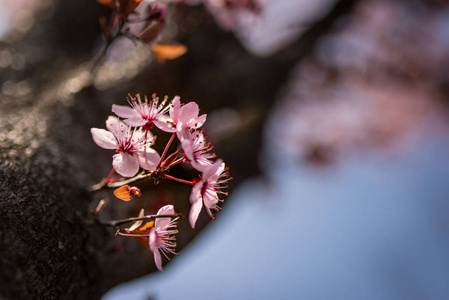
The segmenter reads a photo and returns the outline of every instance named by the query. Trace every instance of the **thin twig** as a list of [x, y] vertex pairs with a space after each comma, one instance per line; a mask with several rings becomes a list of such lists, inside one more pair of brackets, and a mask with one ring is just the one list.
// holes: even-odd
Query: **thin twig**
[[104, 221], [98, 220], [99, 223], [103, 225], [115, 227], [124, 224], [141, 220], [148, 220], [158, 218], [166, 217], [173, 218], [182, 217], [182, 215], [180, 214], [168, 214], [164, 215], [148, 215], [140, 217], [135, 217], [124, 219], [118, 220]]
[[92, 186], [91, 189], [92, 192], [98, 191], [105, 188], [117, 188], [125, 185], [144, 180], [153, 176], [153, 172], [149, 172], [151, 173], [143, 173], [139, 174], [134, 177], [122, 181], [118, 181], [109, 183], [103, 181]]
[[164, 173], [162, 177], [168, 179], [182, 183], [184, 183], [190, 185], [194, 185], [194, 182], [193, 181], [189, 181], [182, 179], [178, 178], [165, 174]]
[[157, 166], [158, 169], [162, 163], [165, 156], [168, 150], [168, 149], [170, 146], [176, 135], [176, 133], [173, 133], [164, 150], [162, 154], [159, 162]]

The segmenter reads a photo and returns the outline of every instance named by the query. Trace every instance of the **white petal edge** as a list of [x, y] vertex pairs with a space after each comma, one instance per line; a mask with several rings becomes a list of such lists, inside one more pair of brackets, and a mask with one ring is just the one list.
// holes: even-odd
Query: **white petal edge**
[[161, 130], [165, 132], [172, 133], [176, 131], [176, 126], [171, 123], [174, 123], [174, 121], [169, 117], [165, 115], [163, 115], [159, 117], [158, 120], [153, 121], [156, 126]]
[[172, 102], [169, 112], [171, 118], [172, 118], [176, 123], [179, 117], [179, 112], [181, 107], [180, 98], [179, 96], [175, 96]]
[[158, 250], [157, 243], [157, 238], [155, 229], [153, 229], [150, 231], [149, 238], [149, 247], [151, 251], [152, 251], [154, 256], [155, 264], [159, 271], [163, 272], [162, 264], [162, 260], [159, 249]]
[[212, 177], [217, 178], [214, 180], [218, 179], [218, 176], [224, 171], [225, 167], [225, 165], [221, 159], [219, 159], [213, 164], [209, 166], [211, 167], [206, 168], [204, 172], [203, 173], [203, 178], [208, 179]]
[[136, 116], [140, 116], [140, 115], [137, 111], [130, 107], [126, 106], [122, 106], [114, 104], [112, 106], [112, 112], [113, 112], [118, 116], [122, 118], [131, 118]]
[[95, 128], [91, 128], [91, 131], [92, 137], [95, 143], [99, 146], [105, 149], [117, 149], [118, 145], [117, 141], [113, 133], [110, 132], [104, 129]]
[[106, 128], [111, 132], [118, 138], [119, 136], [121, 125], [123, 122], [120, 121], [117, 117], [113, 116], [109, 116], [107, 120], [106, 121]]
[[[166, 205], [159, 209], [159, 210], [157, 213], [157, 215], [172, 215], [175, 213], [173, 205]], [[167, 218], [156, 218], [154, 226], [158, 229], [159, 228], [163, 228], [167, 227], [171, 220], [171, 218]]]
[[198, 104], [195, 102], [190, 102], [180, 108], [178, 117], [182, 122], [187, 123], [192, 119], [196, 118], [198, 117], [199, 109]]
[[189, 214], [189, 221], [192, 228], [194, 228], [203, 205], [203, 202], [201, 196], [201, 189], [204, 183], [200, 182], [195, 185], [192, 189], [191, 195], [190, 196], [191, 208]]
[[137, 173], [139, 169], [139, 163], [137, 157], [129, 154], [123, 153], [118, 153], [120, 154], [115, 154], [113, 157], [113, 166], [117, 173], [125, 177], [131, 177], [137, 174]]
[[146, 148], [146, 152], [145, 150], [137, 152], [136, 153], [135, 155], [138, 155], [138, 161], [141, 167], [146, 170], [151, 171], [155, 171], [160, 159], [160, 156], [158, 152], [151, 148]]
[[138, 116], [134, 116], [130, 118], [124, 120], [123, 122], [133, 127], [137, 127], [145, 125], [147, 122], [147, 121], [143, 119], [139, 114]]
[[200, 116], [191, 120], [188, 125], [189, 125], [190, 128], [195, 129], [199, 128], [205, 123], [207, 116], [207, 114], [204, 114]]

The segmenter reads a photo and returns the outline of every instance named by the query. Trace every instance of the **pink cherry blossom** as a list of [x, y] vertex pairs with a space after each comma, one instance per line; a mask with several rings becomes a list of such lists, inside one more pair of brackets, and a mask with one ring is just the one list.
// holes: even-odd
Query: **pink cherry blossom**
[[213, 220], [216, 217], [212, 214], [211, 209], [218, 211], [221, 209], [217, 204], [221, 199], [218, 198], [218, 194], [228, 194], [222, 191], [222, 189], [226, 188], [225, 182], [229, 181], [228, 174], [225, 170], [225, 165], [222, 160], [217, 160], [215, 163], [205, 168], [200, 179], [193, 187], [190, 196], [191, 207], [189, 215], [189, 221], [192, 228], [194, 228], [200, 212], [204, 204], [207, 212]]
[[105, 149], [115, 149], [117, 154], [113, 155], [113, 168], [122, 176], [127, 177], [131, 177], [137, 174], [140, 165], [145, 169], [151, 171], [155, 170], [160, 158], [159, 154], [155, 150], [149, 147], [154, 143], [154, 139], [150, 132], [140, 129], [132, 129], [129, 125], [125, 124], [116, 117], [110, 116], [105, 123], [108, 130], [96, 128], [92, 128], [91, 131], [94, 142], [99, 146]]
[[181, 105], [180, 98], [179, 96], [175, 96], [170, 106], [169, 113], [169, 118], [168, 116], [161, 118], [165, 123], [165, 125], [157, 126], [162, 130], [166, 132], [177, 132], [179, 138], [181, 138], [181, 133], [186, 129], [190, 130], [194, 130], [199, 128], [203, 125], [206, 120], [207, 115], [205, 114], [199, 116], [199, 108], [197, 102], [190, 102], [184, 105]]
[[128, 101], [131, 107], [126, 106], [114, 105], [112, 106], [112, 110], [118, 117], [124, 118], [124, 122], [129, 125], [135, 127], [143, 126], [147, 130], [151, 129], [153, 125], [165, 127], [166, 125], [164, 114], [169, 110], [170, 106], [165, 106], [167, 100], [165, 98], [159, 105], [159, 99], [155, 95], [150, 102], [145, 95], [145, 100], [143, 103], [139, 94], [137, 94], [136, 97], [128, 98]]
[[[172, 219], [169, 217], [163, 217], [155, 219], [154, 227], [150, 230], [149, 235], [148, 243], [150, 249], [153, 253], [156, 267], [163, 273], [161, 252], [168, 258], [167, 254], [170, 253], [176, 255], [175, 249], [176, 245], [174, 234], [178, 233], [177, 228], [177, 219]], [[172, 215], [175, 213], [173, 205], [166, 205], [159, 209], [157, 215]]]
[[211, 148], [209, 144], [207, 144], [203, 133], [199, 131], [192, 132], [186, 128], [181, 134], [181, 145], [183, 150], [186, 157], [194, 168], [199, 171], [203, 171], [213, 163], [210, 159], [214, 158], [214, 155], [210, 153]]

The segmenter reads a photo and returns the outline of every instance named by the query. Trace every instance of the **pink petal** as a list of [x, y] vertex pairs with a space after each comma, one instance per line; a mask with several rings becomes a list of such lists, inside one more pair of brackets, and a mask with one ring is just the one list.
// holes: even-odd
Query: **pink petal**
[[149, 248], [152, 252], [156, 252], [158, 250], [157, 243], [157, 236], [156, 231], [153, 227], [150, 231], [149, 236], [149, 243], [148, 241]]
[[121, 136], [120, 135], [121, 130], [124, 130], [124, 126], [123, 122], [118, 119], [117, 117], [113, 116], [109, 116], [107, 120], [106, 121], [106, 128], [110, 131], [117, 137]]
[[155, 120], [154, 123], [160, 130], [171, 133], [176, 131], [176, 126], [173, 125], [173, 120], [169, 117], [165, 115], [161, 115], [163, 116], [159, 116], [158, 120]]
[[216, 162], [206, 169], [205, 170], [203, 173], [203, 178], [207, 179], [211, 178], [218, 179], [219, 175], [224, 171], [225, 165], [221, 159], [218, 159]]
[[[158, 229], [159, 228], [163, 228], [167, 227], [171, 220], [171, 218], [167, 218], [169, 217], [165, 218], [156, 218], [155, 222], [154, 227]], [[175, 213], [173, 205], [166, 205], [159, 209], [159, 210], [157, 213], [157, 215], [172, 215]]]
[[200, 182], [195, 185], [192, 189], [191, 195], [190, 196], [191, 208], [189, 214], [189, 221], [192, 228], [194, 228], [200, 212], [201, 212], [202, 206], [203, 206], [203, 202], [201, 196], [201, 190], [203, 186], [203, 182], [200, 181]]
[[185, 105], [181, 107], [179, 113], [179, 117], [178, 117], [182, 122], [187, 123], [192, 119], [198, 117], [199, 109], [198, 105], [194, 102], [190, 102]]
[[159, 249], [157, 245], [157, 236], [156, 231], [154, 228], [150, 230], [149, 237], [149, 247], [151, 251], [152, 251], [154, 256], [155, 264], [159, 271], [163, 272], [162, 265], [162, 259], [160, 254]]
[[200, 172], [204, 172], [207, 169], [212, 165], [212, 161], [206, 159], [198, 160], [198, 159], [195, 161], [191, 161], [191, 166]]
[[140, 165], [144, 169], [149, 171], [153, 171], [156, 170], [158, 164], [160, 159], [160, 156], [158, 152], [151, 148], [146, 148], [146, 152], [145, 150], [140, 151], [136, 153], [138, 156], [138, 161]]
[[92, 128], [91, 131], [92, 136], [95, 143], [99, 146], [105, 149], [117, 149], [118, 145], [117, 141], [114, 135], [110, 132], [106, 130], [97, 128]]
[[218, 203], [218, 197], [216, 192], [215, 192], [211, 189], [206, 189], [205, 194], [204, 192], [203, 199], [204, 205], [208, 208], [215, 208], [217, 203]]
[[193, 148], [193, 140], [191, 139], [191, 135], [189, 131], [190, 130], [183, 130], [182, 132], [178, 132], [178, 137], [181, 141], [181, 146], [183, 150], [186, 157], [191, 161], [195, 160], [194, 159]]
[[200, 127], [205, 123], [207, 115], [205, 114], [202, 115], [190, 121], [189, 124], [188, 124], [190, 128], [195, 129], [196, 129]]
[[113, 157], [113, 166], [117, 173], [125, 177], [131, 177], [137, 174], [137, 173], [139, 169], [139, 163], [137, 157], [126, 153], [118, 153], [120, 154], [115, 154]]
[[171, 118], [172, 118], [176, 123], [179, 117], [179, 111], [181, 107], [180, 98], [179, 96], [175, 96], [172, 102], [169, 113]]
[[153, 252], [155, 263], [155, 264], [159, 271], [164, 272], [162, 266], [162, 259], [160, 253], [158, 249], [155, 249], [157, 250]]
[[128, 106], [126, 106], [114, 105], [116, 104], [112, 105], [112, 112], [113, 112], [118, 116], [122, 118], [131, 118], [136, 116], [140, 116], [140, 114], [132, 108]]
[[123, 122], [133, 127], [137, 127], [145, 125], [148, 122], [139, 115], [124, 120]]

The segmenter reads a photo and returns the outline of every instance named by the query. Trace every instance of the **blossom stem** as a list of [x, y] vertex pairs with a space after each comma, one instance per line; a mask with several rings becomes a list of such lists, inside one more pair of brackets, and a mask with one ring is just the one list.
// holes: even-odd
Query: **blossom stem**
[[113, 181], [111, 180], [112, 178], [115, 173], [115, 169], [113, 168], [112, 168], [106, 179], [104, 181], [105, 183], [109, 183]]
[[117, 188], [125, 185], [144, 180], [153, 176], [153, 172], [149, 172], [151, 173], [141, 173], [131, 178], [122, 181], [110, 182], [105, 183], [103, 181], [99, 183], [94, 185], [91, 187], [91, 191], [93, 192], [106, 188]]
[[119, 231], [115, 234], [117, 235], [129, 237], [148, 237], [148, 234], [136, 234], [128, 233], [124, 233], [120, 231]]
[[181, 157], [181, 158], [175, 161], [168, 166], [169, 167], [171, 167], [175, 165], [184, 161], [185, 161], [185, 157]]
[[139, 217], [135, 217], [118, 220], [104, 221], [98, 220], [99, 223], [103, 225], [115, 227], [120, 225], [137, 221], [142, 220], [149, 220], [164, 217], [175, 218], [183, 216], [179, 214], [168, 214], [164, 215], [160, 214], [162, 215], [148, 215]]
[[169, 179], [175, 181], [183, 183], [194, 186], [194, 182], [192, 181], [188, 181], [183, 179], [177, 178], [166, 174], [162, 174], [163, 178]]
[[173, 133], [164, 150], [162, 154], [159, 162], [157, 166], [158, 169], [160, 167], [167, 152], [176, 135], [176, 133]]

